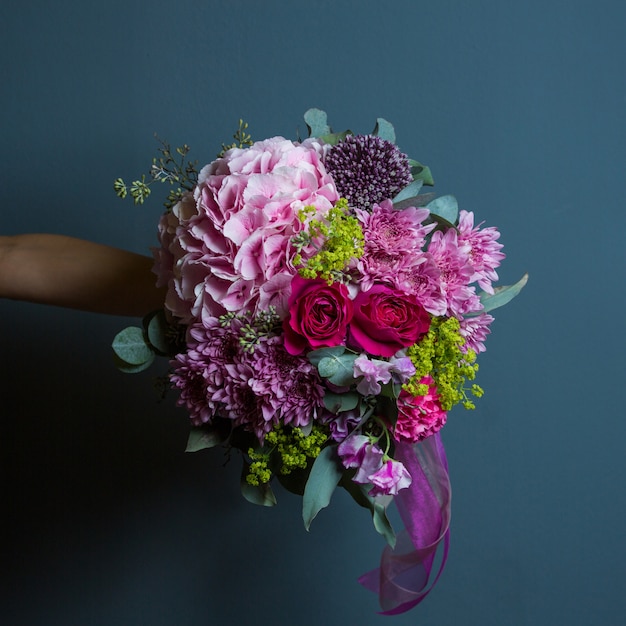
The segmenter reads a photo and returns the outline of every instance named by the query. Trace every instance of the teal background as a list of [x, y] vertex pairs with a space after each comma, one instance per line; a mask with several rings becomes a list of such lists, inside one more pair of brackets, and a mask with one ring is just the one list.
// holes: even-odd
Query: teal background
[[451, 557], [437, 588], [414, 612], [395, 618], [379, 617], [375, 598], [357, 584], [356, 577], [376, 564], [382, 544], [366, 514], [340, 493], [306, 533], [300, 519], [299, 500], [281, 492], [275, 509], [253, 508], [238, 495], [239, 459], [226, 463], [221, 451], [184, 455], [188, 424], [171, 397], [159, 404], [152, 389], [152, 374], [125, 377], [112, 366], [109, 346], [113, 335], [134, 320], [0, 301], [0, 445], [3, 529], [0, 622], [16, 626], [261, 624], [284, 625], [406, 624], [490, 626], [619, 624], [625, 611], [623, 518], [626, 510], [624, 443], [624, 173], [626, 146], [626, 5], [617, 1], [394, 0], [386, 3], [370, 1], [83, 1], [4, 0], [0, 6], [1, 234], [55, 231], [145, 253], [154, 242], [159, 201], [138, 208], [115, 199], [111, 181], [143, 173], [155, 150], [154, 132], [176, 145], [187, 141], [201, 161], [209, 162], [243, 116], [255, 138], [304, 132], [302, 113], [313, 105], [327, 110], [334, 128], [368, 132], [379, 115], [395, 123], [400, 148], [432, 167], [438, 193], [455, 193], [460, 205], [501, 230], [507, 258], [499, 273], [505, 285], [530, 272], [530, 284], [515, 302], [498, 312], [478, 380], [487, 391], [475, 412], [454, 411], [444, 432], [454, 492]]

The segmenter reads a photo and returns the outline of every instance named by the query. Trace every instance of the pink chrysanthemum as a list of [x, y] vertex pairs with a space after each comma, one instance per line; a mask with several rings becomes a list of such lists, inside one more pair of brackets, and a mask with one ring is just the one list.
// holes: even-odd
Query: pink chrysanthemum
[[439, 279], [441, 289], [447, 304], [448, 314], [460, 318], [468, 312], [479, 311], [482, 307], [473, 287], [469, 286], [474, 271], [469, 258], [470, 248], [468, 244], [460, 242], [455, 229], [451, 228], [444, 232], [435, 230], [427, 250], [431, 255], [440, 272]]
[[490, 332], [490, 324], [495, 320], [492, 316], [486, 313], [482, 313], [474, 317], [463, 318], [460, 322], [460, 333], [465, 340], [465, 344], [462, 349], [465, 353], [470, 348], [477, 354], [486, 350], [484, 343], [483, 343]]
[[376, 282], [392, 284], [400, 270], [407, 271], [425, 261], [422, 249], [426, 236], [436, 225], [425, 225], [421, 224], [429, 215], [428, 209], [411, 207], [400, 210], [395, 210], [390, 200], [385, 200], [379, 204], [375, 204], [370, 212], [362, 210], [355, 210], [357, 217], [361, 223], [364, 236], [364, 253], [358, 263], [358, 269], [362, 276], [360, 280], [361, 288], [366, 291]]
[[396, 439], [414, 443], [422, 440], [434, 434], [443, 427], [447, 419], [447, 413], [442, 409], [434, 380], [429, 376], [421, 379], [420, 383], [428, 386], [427, 394], [420, 396], [414, 396], [403, 390], [398, 399], [398, 416], [394, 433]]
[[474, 213], [461, 210], [459, 214], [458, 237], [460, 245], [468, 245], [470, 262], [474, 271], [470, 281], [475, 282], [487, 293], [493, 294], [492, 281], [499, 279], [495, 269], [506, 256], [500, 251], [503, 246], [496, 241], [500, 236], [500, 232], [494, 227], [480, 228], [481, 224], [474, 228]]

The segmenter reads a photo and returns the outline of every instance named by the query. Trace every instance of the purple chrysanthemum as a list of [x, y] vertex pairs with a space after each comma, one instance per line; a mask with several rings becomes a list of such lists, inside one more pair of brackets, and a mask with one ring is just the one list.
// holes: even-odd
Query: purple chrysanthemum
[[331, 174], [339, 194], [347, 199], [350, 206], [354, 208], [369, 209], [375, 204], [394, 197], [398, 192], [412, 181], [408, 157], [404, 154], [391, 142], [372, 135], [348, 135], [344, 140], [331, 147], [324, 161], [327, 171]]

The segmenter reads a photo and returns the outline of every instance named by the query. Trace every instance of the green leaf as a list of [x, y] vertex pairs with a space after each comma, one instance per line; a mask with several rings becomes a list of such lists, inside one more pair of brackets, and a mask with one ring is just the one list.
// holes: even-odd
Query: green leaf
[[153, 361], [154, 361], [155, 356], [152, 352], [152, 358], [145, 362], [137, 365], [133, 365], [126, 362], [121, 359], [118, 355], [114, 353], [113, 356], [115, 365], [118, 369], [124, 373], [132, 374], [141, 372], [149, 368]]
[[148, 315], [144, 322], [148, 339], [152, 347], [160, 354], [164, 356], [173, 356], [173, 347], [168, 334], [170, 326], [167, 321], [163, 309]]
[[450, 195], [446, 195], [435, 199], [426, 206], [430, 211], [431, 213], [444, 219], [451, 224], [455, 224], [457, 222], [458, 214], [458, 204], [456, 198]]
[[526, 284], [528, 280], [528, 273], [526, 273], [515, 285], [496, 287], [494, 289], [494, 294], [481, 293], [480, 298], [484, 308], [480, 313], [490, 311], [505, 305], [518, 295], [522, 289]]
[[341, 394], [329, 392], [327, 391], [324, 396], [323, 402], [326, 409], [335, 414], [340, 412], [347, 411], [354, 409], [358, 404], [360, 396], [357, 393], [351, 392]]
[[117, 334], [114, 338], [112, 345], [114, 352], [121, 360], [130, 365], [141, 365], [153, 359], [155, 354], [146, 342], [143, 330], [138, 327], [128, 327]]
[[395, 144], [396, 139], [395, 130], [392, 124], [383, 118], [377, 118], [376, 124], [372, 134], [390, 142]]
[[377, 532], [383, 536], [391, 548], [394, 548], [396, 543], [396, 535], [386, 515], [386, 507], [378, 502], [374, 502], [372, 513], [373, 523]]
[[374, 526], [377, 532], [383, 536], [391, 548], [395, 547], [396, 537], [394, 530], [386, 515], [386, 507], [380, 499], [376, 499], [369, 495], [368, 491], [369, 487], [365, 485], [354, 483], [354, 481], [346, 475], [344, 475], [340, 484], [350, 494], [357, 504], [370, 510]]
[[248, 473], [248, 464], [244, 458], [244, 463], [240, 483], [242, 495], [245, 499], [254, 504], [262, 506], [273, 506], [278, 503], [269, 483], [264, 483], [257, 486], [251, 485], [247, 482], [246, 477]]
[[305, 527], [308, 532], [312, 521], [320, 510], [328, 506], [332, 495], [338, 484], [344, 470], [338, 457], [336, 451], [337, 446], [333, 445], [324, 448], [315, 460], [305, 487], [303, 498], [303, 518]]
[[339, 356], [328, 356], [321, 359], [318, 365], [318, 369], [320, 376], [327, 379], [333, 384], [341, 387], [350, 385], [355, 382], [354, 371], [354, 362], [358, 357], [354, 354], [343, 354]]
[[326, 357], [337, 357], [345, 353], [345, 347], [341, 346], [331, 347], [321, 348], [307, 353], [307, 357], [312, 364], [317, 367], [322, 359]]
[[347, 130], [339, 133], [333, 133], [325, 135], [318, 136], [317, 138], [325, 144], [334, 145], [344, 140], [347, 136], [352, 134], [351, 130]]
[[200, 450], [212, 448], [223, 443], [227, 438], [223, 430], [216, 427], [208, 427], [191, 427], [185, 452], [196, 452]]
[[398, 202], [394, 202], [393, 205], [394, 209], [398, 210], [402, 210], [408, 207], [424, 207], [437, 196], [435, 193], [427, 193], [425, 194], [421, 194]]
[[413, 159], [409, 159], [409, 165], [411, 169], [411, 173], [414, 180], [422, 180], [425, 185], [432, 186], [434, 185], [434, 180], [430, 168]]
[[327, 123], [327, 113], [317, 108], [311, 108], [305, 112], [304, 117], [309, 133], [309, 137], [319, 137], [331, 134], [332, 130]]
[[417, 180], [412, 182], [401, 190], [393, 199], [394, 204], [417, 196], [423, 184], [422, 180]]

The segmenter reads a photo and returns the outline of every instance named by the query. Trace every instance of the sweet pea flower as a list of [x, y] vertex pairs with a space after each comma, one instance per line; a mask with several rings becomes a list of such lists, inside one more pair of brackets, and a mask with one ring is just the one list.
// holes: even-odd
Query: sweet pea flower
[[362, 354], [354, 361], [354, 378], [363, 377], [357, 386], [357, 391], [364, 396], [381, 394], [381, 382], [386, 385], [391, 379], [391, 371], [392, 365], [390, 362], [374, 359], [369, 359], [366, 354]]
[[369, 493], [370, 496], [374, 497], [386, 495], [396, 495], [399, 490], [409, 487], [413, 481], [408, 471], [402, 463], [389, 458], [383, 463], [382, 467], [373, 474], [368, 477], [373, 486]]

